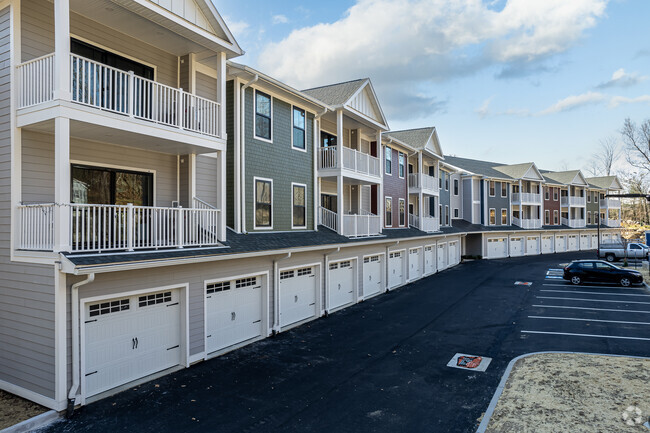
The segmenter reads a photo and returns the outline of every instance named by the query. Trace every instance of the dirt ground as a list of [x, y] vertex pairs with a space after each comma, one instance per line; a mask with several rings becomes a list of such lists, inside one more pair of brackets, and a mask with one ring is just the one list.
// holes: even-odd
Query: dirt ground
[[643, 425], [650, 415], [650, 360], [608, 356], [570, 354], [538, 354], [519, 360], [515, 365], [488, 425], [487, 432], [495, 433], [518, 432], [554, 433], [559, 432], [649, 432]]
[[0, 430], [11, 426], [47, 411], [48, 409], [32, 402], [0, 390]]

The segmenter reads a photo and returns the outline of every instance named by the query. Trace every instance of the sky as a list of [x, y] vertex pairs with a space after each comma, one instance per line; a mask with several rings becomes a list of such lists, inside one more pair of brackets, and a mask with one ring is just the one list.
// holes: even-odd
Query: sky
[[[650, 13], [650, 0], [341, 0], [294, 2], [283, 0], [212, 0], [246, 54], [237, 60], [299, 89], [370, 77], [391, 130], [436, 126], [444, 153], [505, 163], [535, 162], [539, 168], [551, 170], [586, 169], [602, 140], [612, 137], [620, 140], [619, 132], [626, 117], [639, 124], [650, 117], [650, 31], [646, 23]], [[623, 158], [618, 167], [626, 169]]]

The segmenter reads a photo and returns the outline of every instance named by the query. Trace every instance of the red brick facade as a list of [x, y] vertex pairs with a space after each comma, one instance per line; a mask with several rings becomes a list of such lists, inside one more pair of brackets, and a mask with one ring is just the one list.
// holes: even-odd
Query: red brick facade
[[[560, 225], [561, 221], [560, 206], [560, 188], [551, 186], [544, 186], [543, 190], [544, 198], [544, 206], [543, 225]], [[547, 212], [548, 210], [549, 220], [546, 219]], [[557, 215], [557, 219], [555, 219], [555, 215]], [[554, 214], [556, 210], [557, 214]]]

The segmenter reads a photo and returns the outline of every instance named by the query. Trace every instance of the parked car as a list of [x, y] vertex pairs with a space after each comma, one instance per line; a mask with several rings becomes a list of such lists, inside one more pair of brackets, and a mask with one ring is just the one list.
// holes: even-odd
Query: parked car
[[609, 262], [613, 262], [625, 258], [632, 258], [647, 259], [650, 252], [650, 248], [646, 245], [641, 243], [629, 243], [626, 248], [623, 244], [601, 244], [599, 250], [599, 258], [604, 258]]
[[576, 285], [586, 282], [617, 283], [624, 287], [629, 287], [630, 285], [643, 283], [643, 278], [640, 271], [624, 269], [607, 262], [600, 260], [577, 260], [572, 262], [564, 268], [563, 278]]

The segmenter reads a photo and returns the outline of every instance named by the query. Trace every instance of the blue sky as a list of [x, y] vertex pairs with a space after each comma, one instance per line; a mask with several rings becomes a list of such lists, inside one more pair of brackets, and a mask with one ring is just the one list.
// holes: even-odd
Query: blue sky
[[509, 163], [533, 161], [545, 169], [583, 168], [603, 138], [617, 136], [626, 116], [637, 122], [650, 118], [650, 32], [647, 27], [650, 3], [646, 0], [337, 0], [299, 3], [280, 0], [213, 0], [247, 54], [239, 60], [300, 89], [362, 77], [371, 77], [392, 130], [436, 125], [445, 153]]

